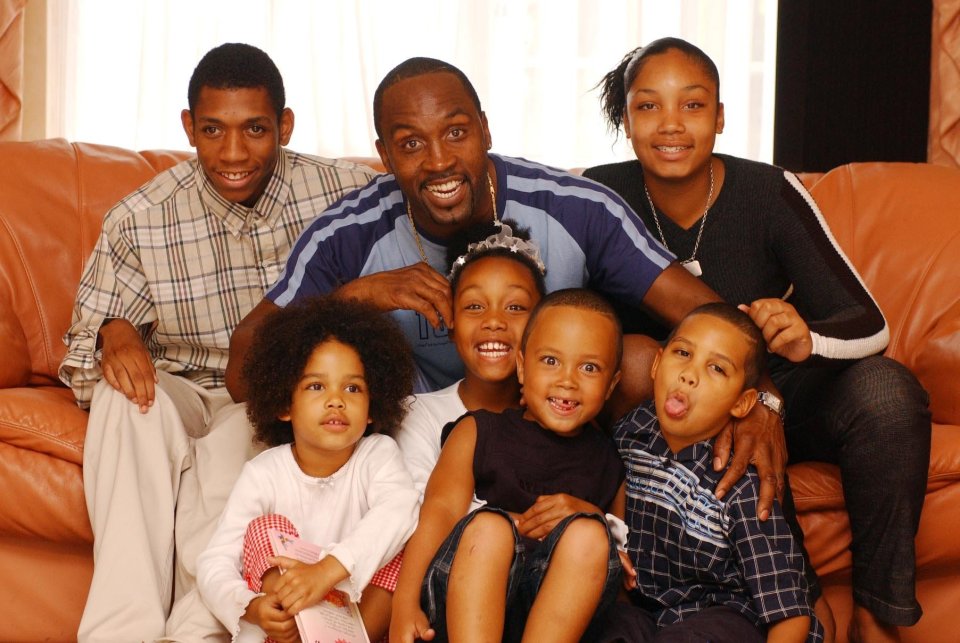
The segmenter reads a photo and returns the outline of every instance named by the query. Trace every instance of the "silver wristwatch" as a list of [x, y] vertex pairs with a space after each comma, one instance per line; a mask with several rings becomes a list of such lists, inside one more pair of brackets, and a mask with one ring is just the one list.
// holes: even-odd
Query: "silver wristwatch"
[[783, 423], [785, 416], [785, 410], [783, 400], [768, 391], [759, 391], [757, 400], [772, 412], [778, 415]]

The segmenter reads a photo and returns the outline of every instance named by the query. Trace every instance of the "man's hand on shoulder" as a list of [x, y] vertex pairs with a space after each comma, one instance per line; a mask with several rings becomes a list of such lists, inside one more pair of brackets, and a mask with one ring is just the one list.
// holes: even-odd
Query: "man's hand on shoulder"
[[99, 334], [102, 345], [101, 369], [105, 380], [115, 389], [121, 392], [133, 403], [137, 405], [141, 413], [146, 413], [154, 401], [157, 376], [155, 367], [137, 328], [125, 319], [112, 319], [100, 327]]
[[[787, 455], [783, 426], [780, 417], [761, 404], [756, 404], [749, 414], [742, 419], [731, 421], [716, 438], [714, 446], [714, 470], [719, 471], [726, 467], [729, 458], [729, 468], [718, 483], [715, 491], [717, 498], [721, 499], [745, 473], [749, 465], [755, 466], [760, 479], [760, 490], [757, 510], [760, 520], [765, 520], [769, 517], [775, 495], [782, 499]], [[733, 458], [729, 457], [733, 447]]]
[[361, 277], [345, 284], [337, 290], [337, 296], [354, 298], [371, 303], [384, 311], [403, 310], [411, 310], [422, 314], [434, 328], [438, 328], [443, 324], [449, 327], [453, 316], [452, 305], [452, 296], [449, 283], [446, 278], [434, 269], [422, 262], [416, 264], [393, 270], [376, 273]]

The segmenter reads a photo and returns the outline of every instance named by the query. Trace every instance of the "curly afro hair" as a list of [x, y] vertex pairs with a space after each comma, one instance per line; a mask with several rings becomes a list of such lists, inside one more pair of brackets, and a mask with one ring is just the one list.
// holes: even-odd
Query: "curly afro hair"
[[372, 421], [364, 434], [379, 433], [394, 435], [406, 412], [405, 400], [412, 392], [415, 370], [411, 349], [406, 339], [394, 321], [373, 306], [354, 300], [327, 296], [315, 298], [280, 309], [266, 318], [259, 327], [243, 368], [243, 375], [248, 384], [247, 414], [255, 430], [254, 439], [269, 446], [291, 443], [294, 439], [291, 423], [277, 418], [289, 411], [293, 393], [315, 348], [327, 340], [334, 339], [356, 350], [363, 365], [370, 398], [369, 416]]

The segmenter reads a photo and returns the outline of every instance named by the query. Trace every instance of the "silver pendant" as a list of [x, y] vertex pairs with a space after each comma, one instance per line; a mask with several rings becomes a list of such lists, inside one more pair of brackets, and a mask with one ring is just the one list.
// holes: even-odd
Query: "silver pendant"
[[702, 269], [699, 261], [691, 259], [683, 262], [681, 264], [684, 268], [694, 276], [698, 277], [702, 275]]

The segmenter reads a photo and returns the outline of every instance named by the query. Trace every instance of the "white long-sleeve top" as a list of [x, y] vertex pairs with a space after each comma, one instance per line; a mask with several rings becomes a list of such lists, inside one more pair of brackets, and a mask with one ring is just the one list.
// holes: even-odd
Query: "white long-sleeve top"
[[269, 513], [281, 514], [292, 522], [303, 539], [321, 546], [325, 555], [333, 555], [351, 575], [336, 586], [356, 601], [374, 574], [400, 551], [416, 527], [419, 505], [419, 496], [405, 467], [397, 444], [388, 436], [376, 434], [361, 439], [351, 457], [343, 467], [329, 477], [316, 479], [304, 473], [295, 462], [290, 444], [268, 449], [246, 464], [232, 492], [210, 543], [198, 560], [198, 587], [207, 606], [235, 637], [240, 632], [240, 619], [249, 603], [258, 595], [249, 589], [241, 574], [241, 559], [244, 535], [251, 520]]

